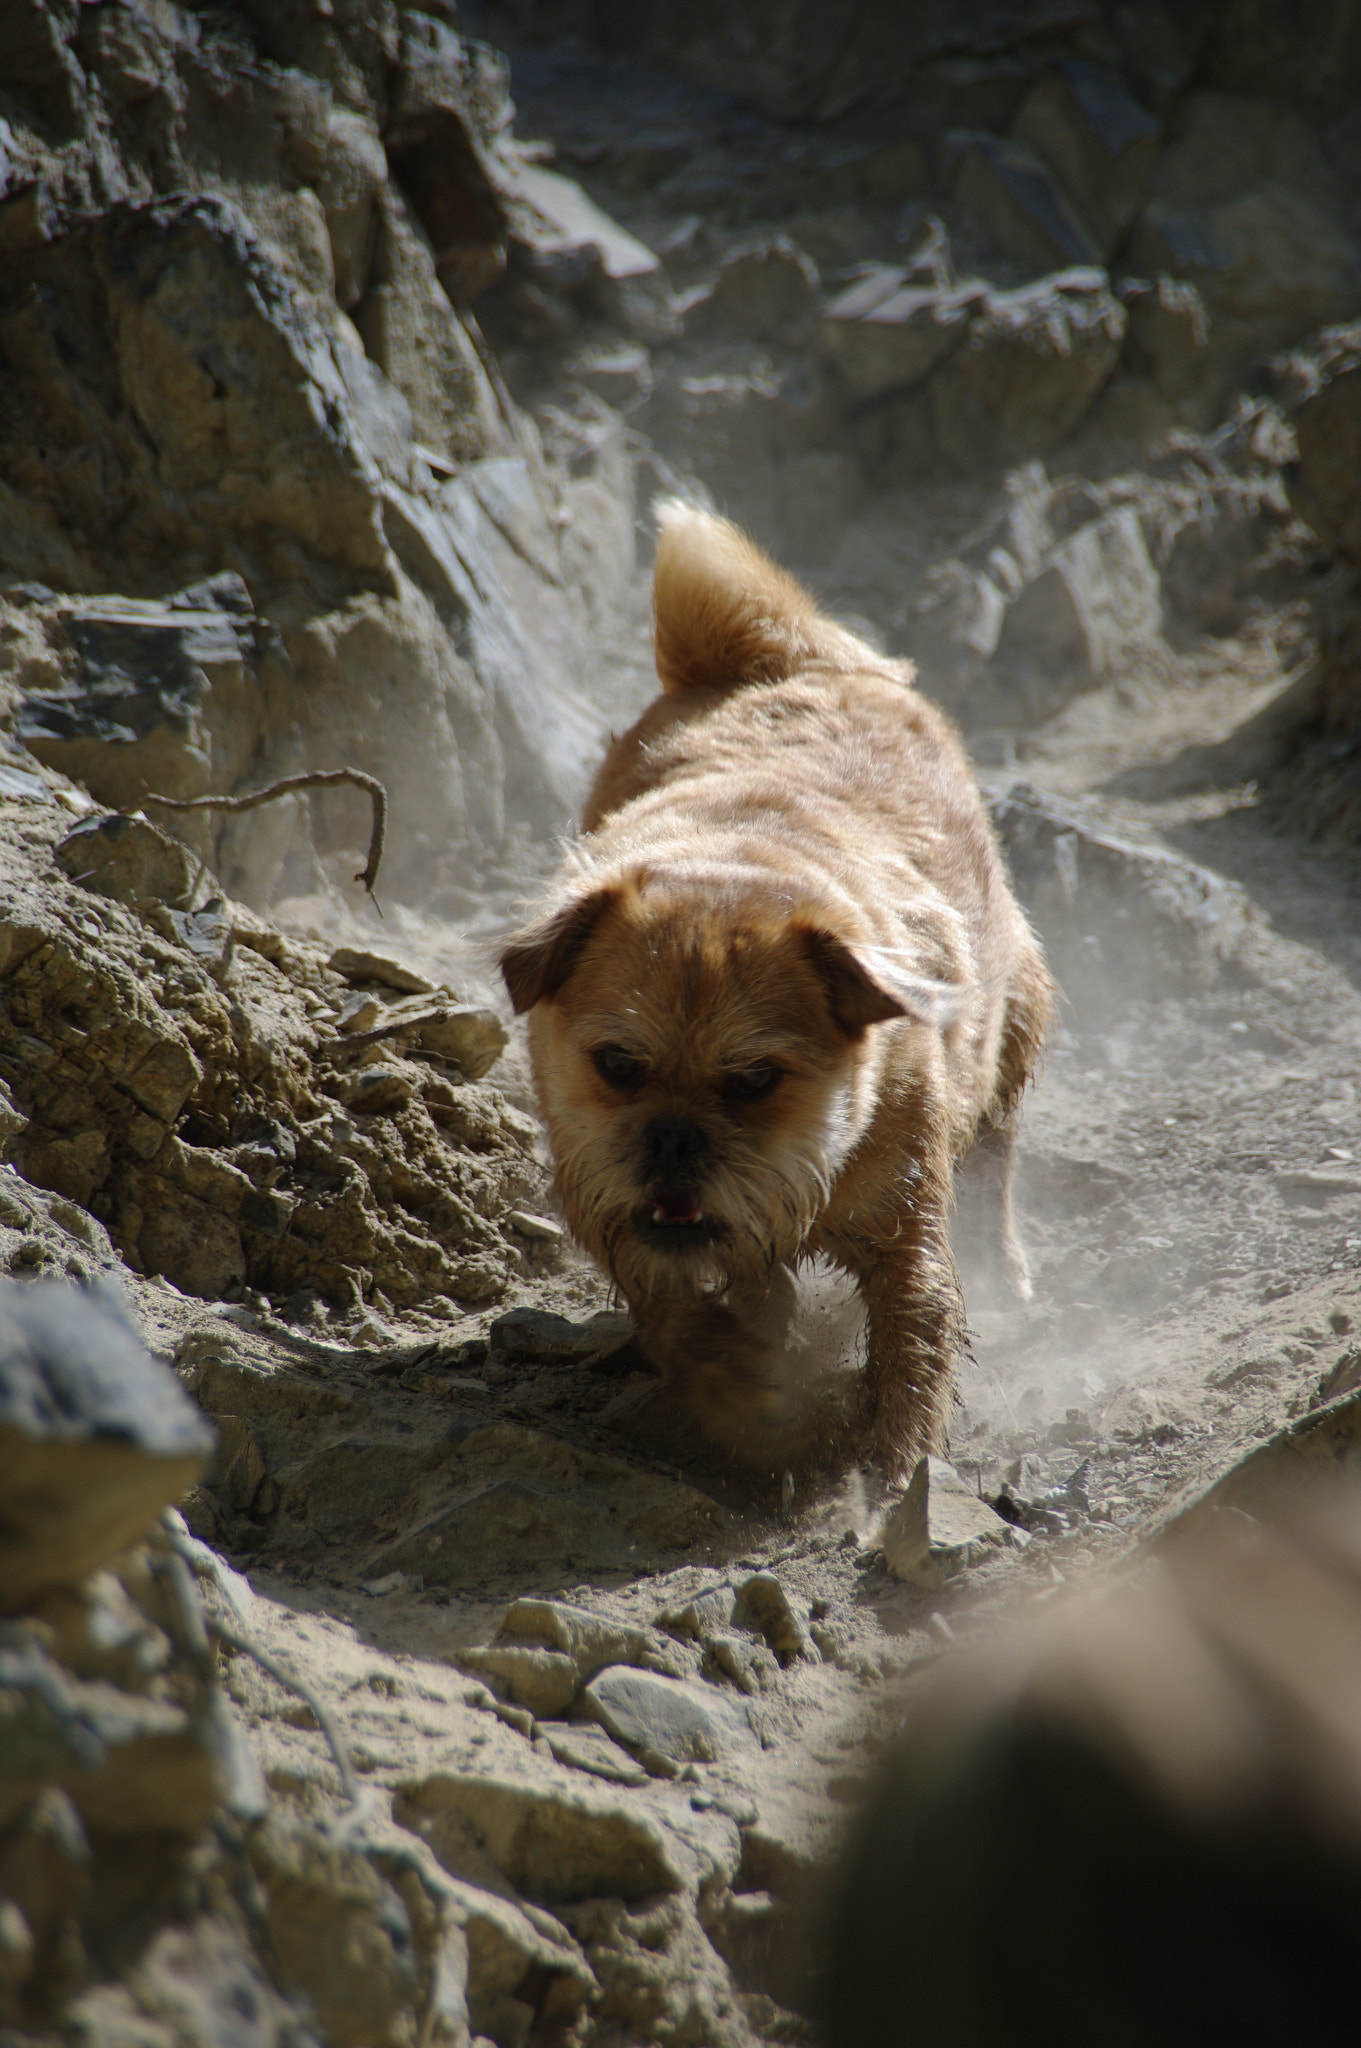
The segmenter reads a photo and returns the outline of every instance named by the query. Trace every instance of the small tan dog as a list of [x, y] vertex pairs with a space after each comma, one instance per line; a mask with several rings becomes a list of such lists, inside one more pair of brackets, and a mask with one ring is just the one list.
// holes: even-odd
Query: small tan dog
[[728, 522], [674, 502], [661, 508], [654, 586], [655, 648], [663, 694], [610, 750], [585, 808], [583, 831], [542, 915], [508, 943], [500, 962], [516, 1012], [529, 1011], [532, 1063], [571, 1231], [609, 1272], [638, 1320], [646, 1344], [714, 1435], [735, 1437], [756, 1424], [774, 1400], [770, 1327], [798, 1262], [820, 1252], [855, 1277], [866, 1306], [876, 1454], [892, 1479], [945, 1442], [953, 1363], [964, 1337], [962, 1302], [947, 1237], [954, 1161], [980, 1145], [1004, 1266], [1021, 1299], [1030, 1291], [1009, 1197], [1016, 1110], [1050, 1020], [1054, 984], [1009, 886], [961, 746], [949, 722], [911, 688], [912, 666], [889, 660], [819, 615], [809, 595]]

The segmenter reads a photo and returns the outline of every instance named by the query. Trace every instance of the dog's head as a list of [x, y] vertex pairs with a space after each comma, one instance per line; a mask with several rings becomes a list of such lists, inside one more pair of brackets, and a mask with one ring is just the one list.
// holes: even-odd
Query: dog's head
[[502, 969], [517, 1012], [530, 1011], [535, 1071], [567, 1217], [574, 1234], [635, 1302], [758, 1277], [800, 1253], [838, 1172], [874, 1113], [874, 1027], [912, 1014], [912, 1004], [871, 970], [864, 946], [840, 930], [829, 908], [694, 873], [677, 879], [662, 871], [591, 886], [517, 935], [502, 954]]

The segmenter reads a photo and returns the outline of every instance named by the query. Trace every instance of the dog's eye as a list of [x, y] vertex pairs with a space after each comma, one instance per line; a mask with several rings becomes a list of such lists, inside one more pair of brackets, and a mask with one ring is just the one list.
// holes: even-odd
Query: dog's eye
[[643, 1079], [645, 1072], [645, 1063], [618, 1046], [607, 1045], [595, 1050], [591, 1056], [596, 1069], [607, 1083], [619, 1089], [635, 1085]]
[[783, 1076], [781, 1069], [771, 1063], [764, 1063], [728, 1074], [725, 1085], [728, 1092], [740, 1099], [750, 1101], [759, 1099], [772, 1091]]

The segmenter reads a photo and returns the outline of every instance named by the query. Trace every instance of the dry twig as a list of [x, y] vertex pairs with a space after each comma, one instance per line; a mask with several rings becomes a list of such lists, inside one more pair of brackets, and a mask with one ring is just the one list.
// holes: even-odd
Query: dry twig
[[211, 810], [238, 812], [250, 809], [289, 794], [311, 789], [349, 784], [366, 792], [372, 801], [373, 819], [369, 850], [365, 867], [355, 875], [371, 896], [384, 849], [387, 817], [387, 794], [384, 785], [374, 777], [349, 767], [330, 771], [311, 771], [283, 778], [260, 789], [236, 796], [209, 796], [181, 799], [148, 793], [143, 796], [143, 802], [174, 810]]

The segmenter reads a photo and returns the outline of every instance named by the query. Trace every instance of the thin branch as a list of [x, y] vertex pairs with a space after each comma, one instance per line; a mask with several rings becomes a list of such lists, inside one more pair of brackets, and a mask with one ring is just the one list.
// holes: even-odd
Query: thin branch
[[209, 1616], [206, 1623], [210, 1631], [220, 1642], [250, 1657], [283, 1687], [297, 1695], [312, 1713], [330, 1749], [340, 1777], [347, 1804], [353, 1807], [360, 1803], [360, 1789], [353, 1765], [331, 1714], [316, 1692], [245, 1633], [227, 1624], [219, 1616]]
[[181, 799], [148, 793], [142, 797], [143, 802], [174, 810], [213, 810], [231, 812], [245, 811], [286, 795], [310, 789], [349, 784], [366, 792], [372, 801], [373, 819], [369, 850], [365, 867], [354, 876], [372, 896], [385, 845], [388, 800], [385, 786], [375, 778], [355, 769], [343, 768], [329, 771], [317, 770], [283, 778], [260, 789], [236, 796], [209, 796]]

